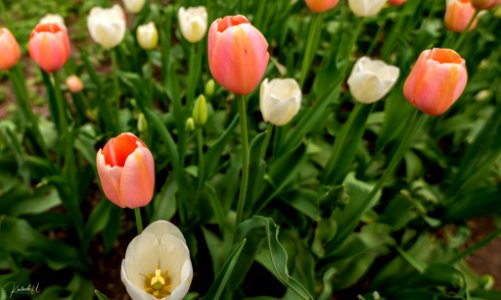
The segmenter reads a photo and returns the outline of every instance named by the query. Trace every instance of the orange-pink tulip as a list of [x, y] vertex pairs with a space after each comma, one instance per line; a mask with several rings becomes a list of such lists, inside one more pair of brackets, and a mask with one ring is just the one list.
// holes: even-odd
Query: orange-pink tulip
[[321, 13], [329, 10], [336, 6], [338, 4], [339, 0], [304, 0], [311, 11], [317, 13]]
[[[465, 30], [467, 26], [470, 21], [474, 16], [476, 11], [469, 0], [451, 0], [447, 2], [446, 11], [444, 19], [445, 26], [451, 31], [457, 32], [461, 32]], [[471, 25], [469, 29], [470, 31], [475, 28], [475, 27], [479, 19], [475, 19]]]
[[66, 80], [66, 85], [68, 89], [71, 93], [78, 93], [82, 91], [84, 87], [83, 84], [82, 80], [78, 76], [73, 74], [74, 75], [70, 75]]
[[466, 85], [468, 77], [464, 59], [457, 53], [454, 50], [434, 48], [436, 49], [426, 50], [422, 52], [413, 68], [404, 85], [404, 97], [414, 106], [425, 113], [431, 115], [439, 115], [448, 110], [459, 97], [463, 91]]
[[51, 73], [62, 68], [70, 56], [70, 42], [67, 30], [57, 23], [46, 23], [37, 25], [33, 31], [32, 31], [28, 45], [28, 50], [31, 57], [44, 71]]
[[494, 8], [499, 5], [501, 5], [501, 0], [471, 0], [472, 5], [477, 9], [480, 10], [486, 10]]
[[96, 161], [98, 172], [105, 195], [110, 201], [123, 208], [134, 208], [146, 206], [151, 200], [153, 196], [155, 176], [154, 171], [154, 161], [151, 152], [141, 140], [131, 133], [123, 133], [107, 142], [103, 149], [98, 150]]
[[216, 81], [228, 90], [241, 95], [249, 94], [257, 87], [263, 76], [269, 60], [269, 53], [267, 52], [268, 44], [265, 38], [259, 30], [252, 26], [248, 20], [243, 16], [229, 16], [215, 20], [210, 27], [208, 37], [208, 56], [209, 64], [212, 75]]
[[393, 5], [398, 6], [399, 6], [405, 3], [407, 1], [405, 0], [389, 0], [388, 2]]
[[6, 28], [0, 28], [0, 70], [8, 70], [17, 63], [21, 56], [19, 45], [15, 38], [10, 31]]

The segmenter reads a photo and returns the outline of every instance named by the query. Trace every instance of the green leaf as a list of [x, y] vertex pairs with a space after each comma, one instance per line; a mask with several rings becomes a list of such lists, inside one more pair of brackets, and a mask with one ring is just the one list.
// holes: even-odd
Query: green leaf
[[99, 300], [109, 300], [109, 298], [107, 296], [96, 289], [97, 290], [94, 290], [95, 295], [96, 295]]

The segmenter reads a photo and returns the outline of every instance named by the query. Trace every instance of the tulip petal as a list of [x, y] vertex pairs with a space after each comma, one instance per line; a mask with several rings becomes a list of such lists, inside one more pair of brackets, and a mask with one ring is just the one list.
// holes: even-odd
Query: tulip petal
[[170, 235], [166, 235], [162, 237], [159, 249], [161, 269], [164, 270], [169, 270], [169, 275], [171, 280], [171, 284], [176, 287], [172, 292], [171, 299], [183, 299], [174, 297], [172, 296], [179, 295], [184, 296], [188, 291], [193, 274], [189, 251], [186, 245], [181, 240], [174, 236]]
[[[125, 258], [122, 262], [121, 269], [121, 279], [124, 284], [126, 288], [127, 292], [132, 299], [133, 300], [157, 300], [157, 298], [152, 295], [148, 293], [143, 289], [138, 288], [136, 285], [131, 282], [127, 276], [126, 272], [127, 272], [125, 264]], [[142, 284], [143, 286], [144, 284], [144, 279]]]
[[133, 153], [128, 156], [123, 168], [120, 180], [120, 193], [125, 204], [130, 208], [142, 207], [148, 204], [153, 197], [154, 183], [155, 179], [154, 174], [154, 168], [153, 157], [150, 151], [144, 147], [138, 147]]
[[179, 229], [179, 228], [170, 222], [162, 220], [159, 220], [149, 225], [144, 231], [149, 233], [155, 235], [157, 239], [162, 240], [162, 237], [166, 235], [170, 235], [174, 236], [180, 240], [185, 244], [186, 244], [185, 238], [184, 237], [182, 233]]
[[103, 190], [107, 198], [115, 204], [123, 208], [127, 207], [122, 200], [119, 186], [122, 169], [121, 167], [111, 167], [106, 165], [104, 156], [101, 149], [98, 152], [96, 162], [98, 173]]

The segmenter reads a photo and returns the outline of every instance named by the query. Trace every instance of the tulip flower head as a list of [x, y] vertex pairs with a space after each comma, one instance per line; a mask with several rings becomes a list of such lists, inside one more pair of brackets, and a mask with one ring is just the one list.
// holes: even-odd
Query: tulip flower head
[[30, 35], [28, 46], [28, 50], [31, 57], [45, 72], [51, 73], [62, 68], [68, 59], [71, 51], [69, 37], [66, 28], [61, 27], [59, 24], [55, 23], [38, 24]]
[[0, 28], [0, 70], [8, 70], [18, 62], [21, 56], [19, 45], [17, 41], [10, 31], [6, 28]]
[[119, 5], [115, 5], [111, 8], [105, 9], [104, 8], [96, 7], [91, 10], [87, 20], [88, 29], [93, 40], [105, 48], [108, 49], [115, 47], [122, 41], [125, 35], [126, 27], [125, 16], [122, 9]]
[[311, 11], [317, 13], [321, 13], [329, 10], [336, 6], [338, 4], [339, 0], [304, 0]]
[[52, 23], [56, 23], [62, 28], [66, 29], [66, 25], [65, 24], [64, 19], [61, 15], [55, 14], [47, 14], [41, 19], [40, 20], [38, 24], [45, 24]]
[[151, 200], [153, 195], [155, 177], [154, 170], [154, 161], [151, 152], [141, 140], [131, 133], [123, 133], [107, 142], [103, 149], [100, 149], [97, 154], [97, 168], [102, 187], [107, 198], [115, 204], [123, 208], [134, 208], [146, 206]]
[[252, 26], [244, 16], [238, 15], [236, 16], [229, 16], [215, 20], [212, 24], [209, 30], [208, 45], [209, 64], [212, 75], [216, 81], [228, 90], [240, 95], [245, 95], [250, 93], [257, 87], [263, 76], [269, 61], [268, 44], [265, 38], [258, 29]]
[[179, 24], [181, 32], [185, 39], [191, 43], [195, 43], [201, 40], [204, 36], [207, 30], [208, 16], [206, 8], [203, 6], [196, 7], [190, 7], [186, 9], [184, 7], [180, 7], [178, 11], [178, 16]]
[[157, 46], [158, 42], [158, 32], [156, 27], [154, 23], [153, 22], [149, 22], [149, 23], [142, 25], [138, 26], [136, 33], [137, 40], [142, 49], [149, 50], [153, 49]]
[[134, 300], [153, 300], [157, 299], [168, 300], [182, 300], [189, 290], [193, 275], [193, 269], [188, 248], [184, 237], [180, 230], [174, 225], [167, 221], [159, 220], [146, 227], [142, 233], [134, 238], [127, 247], [126, 253], [121, 268], [121, 278], [130, 297]]
[[366, 104], [375, 102], [383, 98], [395, 84], [399, 76], [400, 71], [399, 68], [385, 63], [379, 60], [372, 60], [367, 57], [361, 57], [356, 63], [353, 68], [350, 76], [348, 79], [348, 83], [351, 93], [356, 100], [362, 103], [366, 103]]
[[264, 120], [278, 126], [286, 125], [298, 112], [301, 106], [302, 93], [298, 83], [294, 79], [288, 78], [286, 79], [274, 79], [268, 82], [266, 78], [262, 83], [260, 89], [260, 109]]
[[82, 91], [84, 86], [83, 85], [82, 81], [78, 76], [73, 74], [74, 75], [70, 75], [66, 80], [66, 85], [71, 93], [78, 93]]
[[381, 10], [384, 6], [386, 4], [387, 0], [348, 0], [348, 3], [350, 8], [355, 15], [361, 17], [369, 17], [377, 15]]
[[471, 0], [471, 4], [474, 5], [472, 6], [478, 10], [487, 10], [495, 8], [497, 6], [501, 5], [501, 0]]
[[404, 85], [404, 96], [412, 105], [427, 114], [432, 115], [439, 115], [448, 110], [459, 97], [465, 88], [467, 81], [467, 72], [464, 59], [457, 53], [453, 50], [449, 49], [436, 49], [426, 50], [422, 52], [407, 79]]
[[140, 12], [144, 6], [145, 0], [123, 0], [124, 5], [127, 12], [130, 13], [135, 14]]
[[[474, 16], [476, 11], [469, 0], [451, 0], [447, 2], [446, 11], [444, 19], [444, 23], [449, 30], [455, 32], [461, 32], [465, 30], [467, 26], [470, 21]], [[475, 19], [469, 29], [470, 31], [473, 30], [478, 22], [478, 19]]]
[[405, 0], [389, 0], [388, 2], [393, 5], [398, 6], [399, 6], [405, 3], [407, 1]]

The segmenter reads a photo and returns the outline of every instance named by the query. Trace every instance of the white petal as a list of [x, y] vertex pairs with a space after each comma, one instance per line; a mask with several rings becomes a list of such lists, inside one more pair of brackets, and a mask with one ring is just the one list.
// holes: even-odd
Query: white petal
[[176, 237], [180, 240], [182, 241], [182, 243], [186, 245], [186, 241], [180, 229], [170, 222], [163, 220], [159, 220], [150, 224], [143, 232], [146, 232], [155, 235], [157, 239], [161, 241], [163, 236], [166, 235], [172, 235]]
[[121, 279], [126, 288], [127, 292], [132, 299], [133, 300], [158, 300], [154, 296], [148, 293], [142, 288], [140, 288], [133, 284], [129, 279], [127, 275], [128, 270], [127, 269], [125, 265], [125, 261], [126, 260], [122, 261], [121, 270]]

